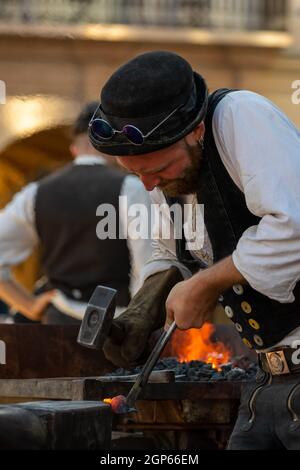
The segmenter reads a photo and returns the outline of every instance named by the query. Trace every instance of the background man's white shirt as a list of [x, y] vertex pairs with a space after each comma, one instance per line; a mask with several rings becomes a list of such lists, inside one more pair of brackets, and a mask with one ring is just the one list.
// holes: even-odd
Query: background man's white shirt
[[[0, 280], [11, 279], [11, 268], [25, 260], [32, 252], [34, 248], [39, 242], [35, 221], [35, 201], [39, 183], [33, 182], [24, 187], [0, 213]], [[151, 240], [147, 239], [131, 239], [129, 235], [127, 239], [127, 245], [129, 250], [131, 263], [130, 284], [130, 292], [133, 296], [141, 286], [142, 282], [141, 277], [141, 272], [142, 268], [146, 262], [151, 256], [152, 252]], [[149, 195], [142, 184], [139, 179], [131, 175], [126, 175], [121, 188], [120, 196], [126, 196], [128, 205], [139, 203], [144, 205], [150, 210], [150, 200]], [[85, 308], [85, 304], [67, 298], [60, 292], [52, 302], [65, 313], [78, 318], [82, 318], [82, 314]], [[102, 156], [81, 155], [74, 160], [75, 165], [85, 165], [106, 164], [106, 160]], [[126, 227], [129, 222], [127, 218], [127, 214], [121, 207], [120, 216], [120, 225]], [[120, 313], [120, 308], [117, 313]]]

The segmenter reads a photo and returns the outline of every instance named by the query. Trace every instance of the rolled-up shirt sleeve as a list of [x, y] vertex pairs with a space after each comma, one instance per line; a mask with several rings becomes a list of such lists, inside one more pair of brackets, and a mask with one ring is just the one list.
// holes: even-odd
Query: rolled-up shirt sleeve
[[150, 194], [151, 200], [151, 204], [161, 208], [162, 219], [165, 224], [171, 223], [170, 237], [163, 238], [160, 233], [160, 229], [157, 225], [160, 220], [153, 217], [153, 209], [151, 220], [152, 228], [151, 232], [152, 242], [152, 254], [148, 261], [144, 266], [141, 273], [143, 281], [153, 274], [164, 271], [173, 266], [178, 267], [183, 277], [188, 278], [192, 275], [185, 265], [178, 261], [176, 253], [176, 243], [173, 235], [172, 226], [172, 222], [170, 218], [170, 214], [166, 200], [163, 194], [159, 189], [155, 188]]
[[293, 290], [300, 276], [300, 133], [280, 109], [263, 97], [251, 92], [237, 92], [226, 97], [227, 103], [221, 103], [213, 123], [214, 134], [217, 146], [224, 164], [235, 183], [244, 192], [247, 206], [250, 211], [261, 219], [257, 225], [249, 227], [242, 235], [233, 254], [233, 263], [253, 288], [272, 299], [285, 303], [294, 302]]
[[10, 278], [10, 271], [11, 267], [18, 264], [26, 259], [31, 253], [34, 247], [38, 243], [38, 238], [35, 227], [35, 218], [34, 207], [37, 188], [37, 183], [31, 183], [18, 193], [14, 197], [10, 203], [0, 212], [0, 280], [6, 280]]
[[[155, 231], [155, 227], [152, 227], [153, 222], [151, 208], [152, 204], [166, 203], [161, 192], [154, 191], [154, 195], [146, 191], [141, 181], [136, 176], [128, 175], [125, 179], [121, 191], [121, 196], [126, 196], [127, 202], [127, 207], [121, 205], [120, 210], [120, 221], [122, 226], [127, 228], [126, 238], [131, 260], [130, 287], [130, 291], [132, 296], [139, 290], [145, 280], [150, 276], [158, 272], [164, 271], [168, 269], [172, 266], [177, 265], [185, 277], [189, 276], [189, 271], [179, 263], [176, 257], [175, 240], [163, 240], [153, 239], [152, 235]], [[130, 225], [136, 220], [136, 216], [129, 215], [128, 209], [134, 205], [142, 205], [144, 210], [140, 215], [141, 217], [140, 224], [144, 224], [144, 237], [133, 238], [130, 229]]]
[[[130, 292], [132, 297], [138, 291], [142, 284], [141, 274], [143, 267], [152, 254], [151, 240], [147, 237], [143, 238], [141, 237], [133, 238], [128, 228], [133, 221], [137, 219], [137, 215], [129, 215], [128, 210], [134, 205], [142, 205], [148, 215], [150, 208], [150, 198], [142, 183], [136, 176], [128, 175], [124, 180], [121, 190], [120, 196], [125, 197], [127, 201], [125, 206], [123, 205], [120, 206], [120, 221], [122, 226], [122, 230], [125, 234], [127, 242], [127, 246], [129, 251], [131, 268], [130, 273]], [[146, 214], [145, 219], [140, 222], [148, 224], [148, 219]]]

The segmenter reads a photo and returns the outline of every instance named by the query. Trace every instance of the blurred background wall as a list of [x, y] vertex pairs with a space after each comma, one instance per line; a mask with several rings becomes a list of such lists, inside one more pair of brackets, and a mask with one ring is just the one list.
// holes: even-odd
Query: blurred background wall
[[[97, 99], [102, 85], [114, 69], [136, 54], [155, 49], [172, 50], [184, 56], [206, 79], [211, 91], [220, 87], [246, 88], [265, 95], [279, 105], [300, 128], [300, 106], [292, 103], [292, 83], [300, 78], [300, 0], [12, 0], [0, 0], [0, 207], [4, 206], [16, 191], [30, 181], [40, 178], [69, 160], [69, 126], [83, 103], [91, 99]], [[36, 253], [30, 261], [18, 268], [17, 276], [30, 288], [38, 273], [38, 259]]]

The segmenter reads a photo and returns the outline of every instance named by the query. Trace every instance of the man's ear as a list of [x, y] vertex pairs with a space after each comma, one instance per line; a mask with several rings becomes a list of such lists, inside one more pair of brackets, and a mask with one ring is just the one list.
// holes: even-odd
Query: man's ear
[[78, 151], [77, 147], [73, 142], [71, 145], [70, 143], [69, 149], [71, 154], [73, 158], [76, 158], [77, 154], [78, 156]]
[[204, 138], [205, 130], [205, 126], [204, 121], [203, 121], [196, 126], [185, 138], [188, 144], [193, 146], [194, 145], [202, 138]]
[[201, 121], [193, 131], [197, 142], [202, 138], [204, 138], [205, 130], [205, 125], [204, 121]]

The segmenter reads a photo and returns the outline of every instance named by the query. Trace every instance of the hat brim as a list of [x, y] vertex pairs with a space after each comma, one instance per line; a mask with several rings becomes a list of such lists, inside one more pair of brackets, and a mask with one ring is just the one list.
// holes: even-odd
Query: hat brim
[[[104, 141], [94, 136], [89, 127], [89, 138], [94, 148], [101, 153], [113, 156], [131, 156], [144, 154], [160, 150], [173, 144], [180, 140], [193, 130], [205, 117], [207, 109], [208, 96], [208, 92], [206, 84], [203, 78], [194, 71], [194, 98], [192, 95], [189, 102], [182, 106], [179, 110], [166, 125], [163, 125], [159, 132], [152, 135], [145, 139], [142, 145], [136, 145], [128, 141], [124, 135], [120, 134], [116, 134], [113, 139]], [[102, 118], [107, 119], [112, 126], [118, 130], [127, 124], [131, 124], [145, 132], [156, 126], [158, 122], [162, 119], [162, 115], [136, 119], [118, 118], [119, 117], [105, 115], [101, 113]], [[167, 115], [170, 110], [164, 114]]]

